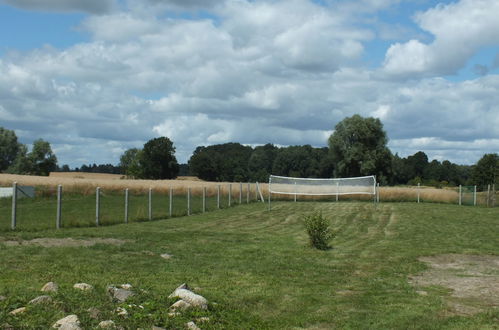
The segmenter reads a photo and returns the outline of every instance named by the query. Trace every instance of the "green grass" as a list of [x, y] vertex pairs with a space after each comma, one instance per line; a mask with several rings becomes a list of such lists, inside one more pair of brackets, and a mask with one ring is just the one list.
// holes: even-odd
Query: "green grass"
[[[181, 329], [188, 322], [200, 316], [210, 316], [210, 323], [198, 324], [204, 329], [280, 329], [303, 328], [388, 329], [491, 329], [498, 326], [499, 312], [492, 307], [475, 316], [453, 316], [448, 314], [444, 299], [451, 293], [443, 287], [427, 288], [428, 296], [417, 295], [415, 288], [409, 284], [408, 277], [427, 268], [417, 259], [421, 256], [452, 253], [473, 254], [498, 254], [499, 210], [442, 204], [382, 203], [378, 207], [366, 202], [275, 202], [271, 212], [266, 211], [266, 206], [258, 203], [186, 217], [94, 228], [67, 228], [59, 230], [3, 232], [0, 240], [26, 240], [42, 237], [91, 239], [95, 237], [125, 239], [128, 243], [118, 246], [100, 244], [90, 247], [74, 247], [4, 246], [0, 241], [0, 294], [7, 297], [0, 305], [0, 326], [4, 321], [18, 328], [47, 328], [58, 319], [73, 313], [78, 315], [85, 328], [96, 327], [99, 321], [91, 319], [86, 311], [90, 307], [97, 307], [103, 314], [100, 320], [110, 319], [127, 328], [146, 328], [153, 325]], [[167, 316], [170, 301], [166, 298], [178, 285], [185, 282], [210, 301], [209, 311], [195, 311], [173, 318]], [[311, 248], [302, 221], [303, 216], [319, 210], [329, 219], [336, 234], [330, 250], [322, 251]], [[127, 318], [119, 318], [111, 312], [120, 304], [113, 303], [105, 296], [105, 286], [112, 284], [131, 283], [139, 293], [129, 304], [143, 305], [145, 309], [125, 306], [131, 315]], [[8, 312], [27, 303], [31, 299], [41, 294], [39, 290], [47, 281], [56, 281], [60, 286], [59, 293], [52, 294], [56, 304], [32, 307], [22, 316], [10, 316]], [[89, 293], [76, 292], [71, 286], [79, 281], [95, 285], [96, 290]], [[160, 253], [173, 254], [171, 260], [160, 259]], [[84, 210], [92, 218], [91, 210]]]

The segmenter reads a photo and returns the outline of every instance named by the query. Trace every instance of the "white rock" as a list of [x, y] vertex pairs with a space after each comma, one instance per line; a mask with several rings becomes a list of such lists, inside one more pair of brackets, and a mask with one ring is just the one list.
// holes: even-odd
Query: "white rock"
[[211, 321], [210, 320], [210, 318], [208, 317], [200, 317], [195, 321], [202, 323]]
[[127, 316], [128, 314], [127, 310], [126, 309], [121, 307], [117, 307], [115, 311], [117, 315], [123, 316]]
[[45, 284], [41, 289], [42, 292], [56, 292], [58, 291], [58, 287], [57, 283], [53, 282], [49, 282]]
[[178, 289], [178, 288], [167, 298], [173, 298], [177, 297], [187, 302], [193, 306], [199, 308], [203, 309], [207, 309], [207, 307], [208, 301], [203, 297], [192, 292], [192, 291], [185, 289]]
[[26, 311], [26, 307], [21, 307], [19, 308], [18, 308], [14, 310], [9, 313], [11, 315], [16, 315], [24, 313]]
[[130, 284], [123, 284], [122, 283], [121, 288], [126, 290], [130, 290], [132, 289], [132, 285]]
[[86, 283], [77, 283], [73, 285], [73, 288], [78, 289], [84, 291], [89, 291], [94, 289], [95, 288], [91, 285]]
[[135, 294], [131, 291], [125, 289], [119, 288], [112, 286], [108, 286], [107, 289], [108, 292], [114, 300], [121, 302], [125, 302], [129, 297], [134, 295]]
[[186, 324], [186, 325], [188, 329], [193, 330], [200, 330], [199, 326], [198, 328], [197, 325], [192, 321], [191, 321]]
[[49, 296], [47, 295], [43, 295], [38, 297], [37, 297], [31, 300], [28, 304], [44, 304], [51, 303], [53, 299]]
[[168, 259], [172, 258], [172, 255], [168, 254], [169, 253], [165, 253], [160, 255], [163, 259]]
[[115, 328], [115, 324], [114, 321], [110, 320], [104, 320], [106, 321], [101, 321], [98, 325], [99, 328], [108, 329], [113, 329]]
[[189, 303], [183, 300], [181, 300], [177, 301], [177, 302], [170, 306], [170, 310], [171, 309], [175, 311], [182, 310], [186, 310], [193, 306]]
[[78, 319], [77, 315], [69, 315], [57, 321], [52, 327], [57, 329], [66, 330], [81, 330], [80, 323], [79, 319]]

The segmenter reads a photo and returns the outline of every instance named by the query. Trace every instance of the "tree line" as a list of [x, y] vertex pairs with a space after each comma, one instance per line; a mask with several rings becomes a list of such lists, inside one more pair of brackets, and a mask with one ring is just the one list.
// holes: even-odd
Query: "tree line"
[[[307, 145], [280, 147], [270, 144], [253, 147], [233, 142], [207, 146], [197, 146], [187, 164], [179, 164], [175, 156], [175, 148], [173, 142], [167, 137], [154, 138], [146, 142], [142, 148], [130, 148], [121, 155], [119, 165], [103, 164], [82, 165], [78, 171], [88, 172], [124, 174], [131, 178], [144, 179], [172, 179], [180, 175], [192, 175], [208, 181], [226, 181], [243, 182], [252, 181], [267, 182], [270, 174], [294, 177], [323, 178], [375, 175], [382, 185], [412, 184], [432, 185], [437, 187], [476, 184], [482, 187], [492, 183], [499, 184], [499, 157], [498, 153], [486, 154], [474, 165], [460, 165], [447, 161], [429, 160], [427, 155], [421, 151], [404, 158], [392, 153], [387, 146], [388, 139], [380, 119], [360, 117], [358, 114], [340, 121], [328, 140], [328, 147], [318, 148]], [[15, 132], [0, 128], [0, 172], [46, 175], [52, 170], [71, 171], [68, 165], [57, 168], [57, 160], [50, 147], [49, 143], [40, 139], [35, 141], [31, 152], [27, 152], [27, 147], [17, 142]]]

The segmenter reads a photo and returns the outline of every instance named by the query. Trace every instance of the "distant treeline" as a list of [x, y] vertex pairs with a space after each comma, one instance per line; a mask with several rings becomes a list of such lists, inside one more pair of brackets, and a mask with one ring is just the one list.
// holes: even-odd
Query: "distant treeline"
[[95, 173], [118, 174], [123, 174], [122, 168], [120, 166], [116, 166], [111, 164], [100, 164], [98, 165], [94, 163], [95, 164], [83, 164], [80, 168], [76, 167], [72, 169], [67, 165], [60, 166], [57, 170], [59, 172], [76, 172]]

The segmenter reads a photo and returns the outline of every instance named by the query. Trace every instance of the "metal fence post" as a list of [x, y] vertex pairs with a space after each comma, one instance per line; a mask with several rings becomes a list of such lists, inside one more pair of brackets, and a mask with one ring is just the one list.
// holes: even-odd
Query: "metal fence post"
[[474, 189], [474, 194], [473, 201], [475, 207], [477, 204], [477, 187], [475, 184]]
[[127, 187], [125, 190], [125, 209], [124, 222], [127, 223], [128, 223], [128, 219], [129, 203], [129, 190]]
[[336, 186], [336, 202], [338, 202], [339, 198], [339, 184], [337, 181]]
[[228, 205], [230, 208], [231, 204], [231, 198], [232, 184], [229, 184], [228, 199]]
[[490, 183], [487, 188], [487, 195], [486, 206], [489, 207], [490, 205]]
[[14, 230], [16, 229], [17, 221], [17, 182], [14, 182], [13, 185], [12, 204], [11, 225], [11, 229]]
[[420, 203], [420, 184], [418, 181], [417, 196], [417, 203]]
[[251, 186], [249, 182], [247, 184], [247, 199], [246, 197], [247, 201], [247, 204], [249, 204], [250, 198], [250, 192]]
[[297, 184], [295, 180], [294, 185], [294, 202], [297, 202]]
[[62, 185], [58, 185], [57, 190], [57, 207], [56, 224], [56, 228], [59, 229], [61, 228], [62, 221], [61, 216], [62, 216], [61, 212], [62, 210], [61, 206], [62, 202]]
[[187, 215], [190, 216], [191, 214], [191, 188], [188, 188], [187, 191]]
[[169, 215], [170, 219], [172, 217], [173, 205], [173, 187], [170, 187], [169, 192]]
[[149, 188], [148, 197], [148, 214], [149, 220], [152, 220], [152, 188]]
[[458, 200], [459, 200], [458, 204], [461, 205], [462, 205], [462, 185], [459, 185], [459, 196]]
[[100, 220], [100, 187], [97, 187], [96, 190], [96, 226], [99, 226]]
[[376, 194], [376, 201], [379, 205], [380, 199], [380, 184], [378, 181], [377, 185]]
[[203, 209], [202, 211], [203, 213], [206, 212], [206, 187], [203, 187]]
[[217, 187], [217, 209], [220, 209], [220, 193], [221, 187], [219, 184]]
[[239, 204], [242, 204], [242, 196], [243, 186], [242, 182], [240, 182], [240, 186], [239, 199]]

